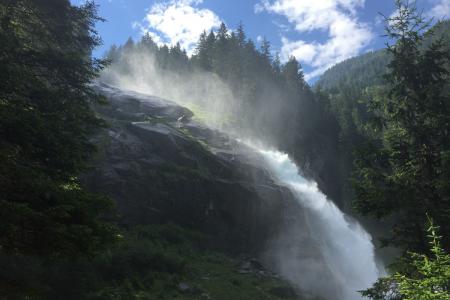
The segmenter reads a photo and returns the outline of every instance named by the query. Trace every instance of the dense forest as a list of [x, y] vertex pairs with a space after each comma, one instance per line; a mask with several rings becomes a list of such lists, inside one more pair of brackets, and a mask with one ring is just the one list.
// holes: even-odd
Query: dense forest
[[[102, 20], [93, 1], [76, 7], [67, 0], [7, 0], [0, 4], [0, 299], [211, 299], [208, 293], [212, 293], [219, 299], [293, 299], [297, 296], [282, 279], [235, 272], [236, 257], [211, 243], [211, 238], [195, 228], [170, 223], [129, 225], [123, 221], [114, 201], [85, 187], [80, 179], [90, 170], [101, 147], [94, 137], [112, 125], [98, 114], [109, 102], [96, 91], [92, 81], [119, 84], [116, 74], [134, 77], [136, 60], [142, 69], [153, 69], [138, 76], [151, 87], [156, 73], [169, 78], [174, 86], [186, 80], [197, 85], [207, 78], [214, 78], [213, 84], [194, 96], [212, 95], [207, 88], [226, 86], [219, 99], [229, 101], [218, 108], [212, 97], [196, 100], [195, 104], [206, 107], [205, 113], [220, 115], [220, 127], [217, 122], [210, 125], [240, 137], [246, 137], [270, 144], [287, 153], [298, 163], [305, 175], [316, 180], [321, 188], [345, 211], [372, 222], [388, 222], [390, 229], [383, 233], [381, 245], [398, 248], [400, 255], [391, 266], [390, 274], [361, 293], [370, 299], [450, 299], [450, 42], [450, 21], [442, 21], [432, 25], [407, 1], [396, 1], [399, 14], [386, 19], [386, 33], [391, 40], [386, 49], [368, 53], [345, 61], [329, 69], [313, 87], [306, 83], [300, 62], [294, 57], [283, 63], [265, 38], [259, 48], [246, 35], [243, 23], [230, 31], [223, 22], [217, 31], [203, 32], [191, 57], [179, 44], [158, 46], [147, 33], [138, 41], [129, 40], [122, 46], [113, 45], [102, 60], [92, 57], [92, 50], [102, 42], [95, 29], [95, 23]], [[206, 272], [221, 274], [219, 280], [209, 282], [202, 290], [181, 284], [188, 276], [200, 286]], [[189, 171], [186, 176], [204, 179], [205, 175]]]

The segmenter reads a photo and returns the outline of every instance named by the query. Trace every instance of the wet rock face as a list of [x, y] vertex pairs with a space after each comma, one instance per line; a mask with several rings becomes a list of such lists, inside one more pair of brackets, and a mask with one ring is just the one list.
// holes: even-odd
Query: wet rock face
[[161, 118], [170, 121], [175, 121], [184, 116], [187, 119], [191, 118], [193, 114], [188, 109], [178, 105], [176, 103], [154, 96], [146, 95], [131, 91], [122, 90], [112, 86], [102, 83], [98, 83], [93, 87], [107, 98], [109, 105], [106, 107], [99, 107], [98, 109], [101, 113], [119, 120], [134, 120], [145, 119], [145, 117]]
[[131, 92], [122, 91], [106, 85], [98, 85], [97, 89], [108, 98], [109, 105], [97, 108], [98, 113], [109, 123], [109, 127], [94, 138], [100, 149], [98, 156], [93, 162], [93, 169], [82, 178], [85, 185], [93, 191], [104, 193], [111, 197], [117, 204], [117, 211], [123, 224], [130, 225], [172, 222], [207, 233], [213, 237], [214, 245], [223, 249], [235, 252], [262, 252], [271, 238], [277, 236], [292, 215], [302, 216], [295, 212], [300, 209], [288, 190], [275, 184], [266, 170], [262, 167], [255, 152], [219, 133], [191, 120], [192, 114], [189, 110], [174, 103], [158, 98]]

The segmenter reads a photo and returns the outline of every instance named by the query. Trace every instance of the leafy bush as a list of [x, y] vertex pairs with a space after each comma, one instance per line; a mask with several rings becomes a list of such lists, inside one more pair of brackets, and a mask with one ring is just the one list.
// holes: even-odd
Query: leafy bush
[[434, 225], [429, 217], [429, 223], [428, 234], [431, 256], [410, 252], [408, 259], [405, 261], [406, 265], [402, 267], [408, 272], [398, 272], [391, 276], [378, 280], [376, 284], [371, 288], [365, 291], [361, 292], [361, 295], [377, 300], [450, 300], [450, 255], [441, 247], [440, 242], [441, 237], [437, 234], [438, 227]]

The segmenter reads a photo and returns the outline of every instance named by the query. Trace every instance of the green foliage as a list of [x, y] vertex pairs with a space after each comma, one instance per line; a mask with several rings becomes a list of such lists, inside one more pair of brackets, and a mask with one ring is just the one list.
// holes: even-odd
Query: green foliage
[[385, 50], [380, 50], [366, 53], [357, 57], [348, 59], [330, 68], [321, 76], [316, 85], [334, 94], [345, 89], [352, 89], [357, 92], [361, 92], [367, 87], [383, 84], [385, 83], [382, 76], [387, 71], [387, 65], [391, 59], [389, 53]]
[[428, 222], [429, 226], [427, 230], [429, 242], [429, 256], [422, 254], [410, 252], [409, 257], [402, 262], [403, 268], [408, 271], [397, 272], [393, 275], [379, 280], [373, 287], [365, 291], [361, 292], [362, 295], [376, 300], [393, 300], [397, 299], [408, 300], [446, 300], [450, 299], [450, 254], [446, 253], [440, 243], [441, 238], [438, 234], [438, 227], [434, 225], [429, 217]]
[[[207, 237], [196, 232], [180, 228], [172, 224], [167, 225], [159, 225], [139, 226], [128, 232], [124, 232], [124, 238], [118, 247], [93, 265], [98, 269], [94, 272], [100, 276], [99, 285], [93, 293], [89, 293], [87, 299], [200, 299], [209, 297], [213, 299], [230, 299], [234, 298], [245, 299], [280, 299], [270, 293], [271, 289], [278, 287], [286, 287], [286, 285], [276, 279], [259, 277], [255, 274], [238, 274], [238, 263], [219, 252], [208, 250], [204, 247]], [[178, 285], [182, 282], [187, 283], [191, 288], [187, 291], [181, 291]]]
[[[272, 293], [272, 289], [289, 289], [286, 284], [272, 277], [260, 276], [255, 273], [238, 274], [239, 266], [238, 262], [219, 252], [207, 249], [208, 238], [197, 232], [181, 228], [172, 224], [166, 225], [154, 225], [136, 226], [132, 229], [122, 231], [118, 242], [113, 246], [91, 258], [67, 258], [43, 262], [29, 257], [0, 257], [0, 261], [7, 269], [0, 269], [0, 282], [2, 289], [1, 299], [45, 299], [92, 300], [185, 299], [200, 299], [209, 297], [213, 299], [226, 300], [235, 298], [242, 299], [281, 299]], [[10, 284], [15, 281], [23, 281], [20, 289], [4, 289], [4, 285]], [[183, 282], [191, 287], [186, 291], [181, 290], [178, 285]], [[283, 299], [294, 299], [293, 295]]]
[[[450, 216], [450, 184], [450, 175], [447, 154], [450, 150], [450, 98], [448, 93], [449, 73], [448, 68], [450, 57], [442, 39], [437, 39], [427, 47], [422, 47], [427, 26], [424, 20], [408, 2], [397, 1], [398, 15], [387, 19], [387, 34], [397, 42], [387, 48], [392, 58], [388, 66], [389, 70], [386, 76], [387, 89], [381, 90], [371, 100], [368, 105], [374, 121], [372, 129], [379, 134], [372, 137], [360, 151], [355, 164], [355, 175], [356, 207], [361, 213], [373, 215], [380, 218], [395, 215], [398, 221], [393, 230], [392, 235], [387, 242], [416, 251], [427, 251], [424, 224], [424, 216], [427, 211], [443, 228], [444, 232], [449, 232]], [[446, 236], [443, 242], [445, 249], [450, 247], [450, 238]]]
[[[332, 67], [324, 73], [315, 85], [316, 93], [322, 94], [321, 101], [324, 108], [335, 117], [339, 124], [338, 131], [339, 145], [336, 159], [338, 163], [338, 186], [346, 186], [347, 181], [355, 167], [353, 163], [356, 157], [362, 157], [367, 154], [361, 152], [360, 148], [365, 149], [372, 139], [379, 139], [382, 132], [382, 123], [379, 117], [371, 111], [370, 106], [372, 102], [379, 102], [378, 98], [387, 97], [389, 80], [385, 79], [383, 75], [388, 71], [388, 65], [392, 59], [392, 53], [384, 49], [357, 56], [344, 61]], [[423, 35], [423, 39], [419, 46], [421, 51], [428, 48], [432, 42], [443, 39], [447, 45], [447, 52], [449, 48], [450, 20], [439, 22]], [[342, 198], [349, 199], [354, 197], [352, 188], [347, 188]]]
[[377, 280], [372, 287], [360, 292], [362, 296], [375, 300], [402, 300], [402, 298], [399, 294], [397, 288], [397, 283], [394, 278], [390, 277], [385, 277]]
[[[100, 217], [111, 208], [111, 202], [104, 197], [86, 192], [79, 186], [76, 178], [86, 167], [86, 162], [95, 149], [89, 140], [91, 134], [104, 123], [91, 110], [91, 105], [104, 101], [88, 86], [104, 65], [102, 60], [90, 58], [90, 51], [99, 44], [99, 38], [93, 29], [94, 22], [98, 20], [95, 4], [89, 2], [81, 7], [73, 7], [68, 0], [32, 0], [8, 1], [0, 2], [0, 255], [2, 259], [1, 269], [10, 262], [17, 262], [16, 267], [29, 260], [30, 264], [28, 276], [34, 277], [44, 265], [54, 260], [64, 260], [68, 255], [75, 259], [101, 251], [106, 244], [115, 239], [113, 226]], [[45, 285], [30, 286], [26, 280], [11, 280], [16, 274], [2, 275], [0, 286], [0, 294], [5, 295], [13, 294], [34, 298], [46, 289]]]
[[441, 238], [437, 233], [437, 227], [433, 225], [432, 221], [430, 219], [430, 224], [428, 229], [430, 242], [430, 251], [434, 257], [429, 258], [425, 255], [416, 253], [411, 253], [411, 265], [416, 272], [415, 277], [419, 278], [411, 278], [405, 275], [397, 273], [394, 277], [398, 283], [398, 287], [400, 294], [405, 295], [404, 300], [431, 300], [433, 299], [446, 300], [450, 299], [450, 255], [446, 253], [439, 243]]
[[99, 214], [110, 207], [110, 203], [101, 197], [87, 193], [77, 186], [75, 177], [84, 169], [86, 160], [95, 148], [89, 141], [89, 135], [102, 124], [91, 109], [91, 104], [100, 102], [101, 98], [93, 92], [88, 85], [102, 67], [104, 62], [89, 57], [91, 51], [100, 41], [93, 31], [93, 23], [98, 19], [93, 2], [81, 7], [72, 7], [68, 1], [5, 1], [0, 6], [0, 54], [0, 86], [0, 202], [2, 222], [0, 238], [0, 248], [3, 252], [23, 254], [54, 255], [92, 252], [104, 238], [108, 239], [110, 229], [98, 219]]

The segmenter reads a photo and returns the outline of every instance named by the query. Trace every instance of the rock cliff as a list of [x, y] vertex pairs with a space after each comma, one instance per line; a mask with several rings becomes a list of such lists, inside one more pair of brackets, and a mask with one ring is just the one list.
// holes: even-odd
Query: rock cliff
[[217, 131], [208, 128], [192, 119], [193, 114], [189, 110], [170, 101], [155, 97], [122, 90], [103, 84], [98, 84], [97, 89], [108, 99], [108, 104], [97, 108], [98, 113], [108, 122], [108, 128], [95, 137], [100, 149], [92, 170], [84, 176], [83, 181], [92, 190], [107, 194], [116, 202], [120, 222], [125, 225], [173, 223], [203, 232], [211, 236], [214, 246], [235, 253], [248, 253], [259, 255], [267, 249], [268, 243], [281, 236], [281, 232], [293, 221], [300, 227], [302, 213], [300, 208], [287, 189], [277, 185], [262, 165], [258, 156], [253, 150]]

